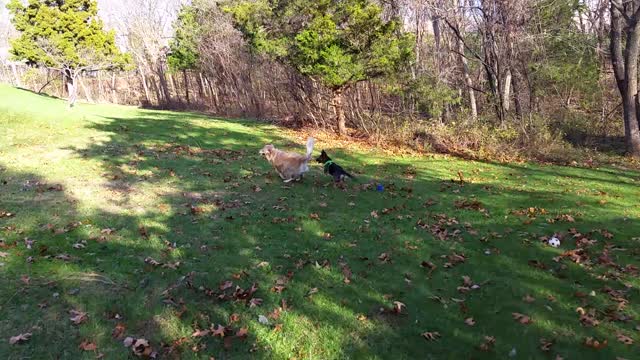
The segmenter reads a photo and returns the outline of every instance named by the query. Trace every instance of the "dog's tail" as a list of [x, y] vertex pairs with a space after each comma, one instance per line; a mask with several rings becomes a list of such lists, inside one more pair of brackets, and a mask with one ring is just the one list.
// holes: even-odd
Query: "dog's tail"
[[308, 159], [311, 159], [314, 146], [315, 140], [313, 137], [309, 137], [306, 145], [307, 151], [306, 155]]

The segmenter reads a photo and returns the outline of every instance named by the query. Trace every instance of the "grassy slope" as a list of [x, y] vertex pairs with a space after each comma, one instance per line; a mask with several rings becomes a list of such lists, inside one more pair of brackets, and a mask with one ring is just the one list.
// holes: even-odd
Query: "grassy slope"
[[[61, 101], [0, 86], [0, 210], [14, 212], [16, 217], [0, 218], [0, 237], [5, 243], [0, 263], [0, 358], [95, 358], [95, 354], [77, 349], [82, 340], [94, 341], [106, 358], [125, 358], [131, 352], [110, 335], [117, 322], [126, 325], [125, 335], [147, 338], [158, 352], [182, 338], [169, 358], [345, 358], [505, 358], [515, 347], [518, 359], [554, 358], [557, 353], [567, 358], [598, 359], [638, 355], [638, 320], [611, 322], [605, 311], [618, 303], [602, 290], [605, 286], [622, 291], [629, 303], [619, 312], [634, 319], [640, 318], [638, 277], [596, 263], [606, 241], [618, 245], [609, 254], [616, 263], [640, 265], [639, 173], [630, 171], [472, 162], [443, 157], [393, 158], [362, 150], [330, 149], [337, 162], [359, 174], [360, 185], [374, 179], [387, 185], [383, 194], [352, 183], [347, 191], [334, 188], [316, 165], [303, 183], [285, 187], [256, 152], [266, 141], [302, 152], [300, 138], [294, 142], [275, 127], [242, 121], [218, 120], [194, 114], [139, 110], [131, 107], [82, 105], [70, 112]], [[575, 245], [566, 238], [561, 249], [545, 248], [537, 238], [574, 228], [599, 242], [588, 250], [594, 266], [579, 266], [567, 260], [555, 262], [551, 259]], [[240, 302], [218, 301], [198, 289], [215, 288], [226, 279], [245, 287], [257, 281], [263, 305], [251, 308]], [[247, 341], [235, 340], [227, 351], [218, 337], [190, 338], [194, 328], [206, 329], [211, 323], [250, 328]], [[418, 220], [433, 225], [438, 213], [449, 217], [446, 240], [436, 239], [429, 231], [416, 226]], [[286, 298], [290, 308], [267, 326], [258, 323], [258, 316], [270, 313]], [[581, 326], [576, 308], [595, 309], [599, 327]], [[454, 207], [455, 200], [480, 200], [488, 213]], [[581, 344], [586, 336], [609, 340], [608, 348], [596, 351]], [[532, 219], [511, 212], [528, 207], [544, 208], [548, 213]], [[68, 320], [70, 308], [88, 312], [88, 321], [76, 326]], [[466, 274], [481, 288], [464, 294], [456, 290]], [[466, 262], [449, 269], [443, 266], [453, 252], [466, 254]], [[25, 181], [63, 185], [63, 191], [38, 191]], [[30, 331], [34, 337], [22, 345], [8, 345], [8, 337]], [[181, 261], [177, 270], [144, 264], [147, 256], [164, 263]], [[391, 307], [394, 300], [406, 304], [400, 315], [379, 312], [380, 307]], [[486, 335], [496, 337], [495, 347], [487, 353], [477, 349]], [[279, 277], [294, 272], [281, 294], [271, 290]], [[192, 289], [183, 284], [166, 293], [162, 292], [193, 271]], [[533, 324], [523, 325], [512, 320], [513, 311], [532, 316]], [[541, 337], [556, 341], [548, 354], [539, 349]], [[425, 331], [440, 332], [441, 340], [429, 342], [420, 336]], [[633, 345], [624, 345], [615, 339], [618, 332], [637, 340]], [[347, 263], [353, 274], [350, 284], [345, 283], [341, 263]], [[547, 220], [566, 213], [575, 218], [575, 223]], [[429, 260], [439, 267], [430, 275], [420, 262]], [[528, 265], [529, 260], [539, 260], [548, 267], [544, 271]], [[56, 231], [77, 220], [83, 224], [71, 231]], [[606, 240], [596, 229], [607, 229], [614, 237]], [[24, 246], [25, 237], [36, 241], [31, 251]], [[232, 312], [241, 315], [238, 323], [228, 323]], [[461, 170], [465, 184], [451, 182]], [[165, 147], [188, 145], [193, 152]], [[522, 301], [527, 293], [537, 300], [531, 304]], [[86, 248], [76, 249], [72, 245], [86, 240]], [[69, 254], [72, 260], [55, 259], [59, 254]], [[592, 293], [596, 296], [576, 297], [576, 292]], [[388, 254], [389, 262], [378, 260], [382, 252]], [[463, 322], [473, 316], [475, 327]], [[141, 236], [140, 227], [147, 229], [148, 237]]]

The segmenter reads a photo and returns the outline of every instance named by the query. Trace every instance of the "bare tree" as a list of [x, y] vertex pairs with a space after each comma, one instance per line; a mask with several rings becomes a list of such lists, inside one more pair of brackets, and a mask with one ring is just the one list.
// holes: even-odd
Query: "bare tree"
[[638, 92], [638, 58], [640, 54], [640, 0], [632, 0], [623, 2], [622, 0], [610, 0], [611, 29], [610, 34], [611, 59], [617, 85], [622, 98], [626, 144], [629, 152], [633, 157], [640, 157], [640, 127], [638, 110], [640, 110]]
[[[170, 105], [172, 99], [166, 75], [166, 56], [168, 48], [168, 42], [172, 34], [172, 24], [184, 0], [121, 0], [112, 3], [112, 10], [118, 14], [115, 26], [121, 34], [124, 34], [127, 50], [134, 56], [147, 103], [151, 103], [151, 90], [155, 91], [157, 100]], [[151, 75], [158, 78], [159, 88], [155, 83]]]

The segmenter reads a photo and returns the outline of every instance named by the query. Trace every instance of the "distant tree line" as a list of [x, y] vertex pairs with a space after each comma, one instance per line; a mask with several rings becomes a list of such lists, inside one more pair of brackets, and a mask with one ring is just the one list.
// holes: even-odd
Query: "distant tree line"
[[[83, 73], [95, 100], [137, 103], [152, 107], [206, 110], [216, 114], [275, 120], [290, 126], [318, 126], [354, 136], [423, 142], [432, 147], [455, 147], [457, 143], [434, 140], [433, 135], [445, 128], [449, 138], [456, 137], [459, 146], [473, 148], [493, 137], [510, 143], [512, 149], [543, 146], [561, 141], [598, 149], [620, 148], [640, 158], [640, 105], [638, 97], [638, 57], [640, 49], [640, 0], [317, 0], [238, 0], [216, 1], [194, 0], [185, 5], [177, 0], [131, 0], [128, 13], [115, 26], [118, 33], [126, 34], [125, 55], [114, 46], [113, 34], [105, 31], [96, 15], [94, 0], [30, 1], [27, 7], [14, 0], [8, 5], [20, 37], [11, 44], [14, 56], [50, 69], [31, 76], [42, 84], [52, 69], [61, 69], [65, 78], [74, 80], [73, 72]], [[77, 18], [92, 36], [63, 37], [71, 44], [38, 35], [55, 24], [30, 22], [27, 9], [57, 6], [63, 19], [67, 10], [87, 15]], [[116, 96], [126, 89], [130, 96]], [[66, 62], [59, 60], [59, 49]]]

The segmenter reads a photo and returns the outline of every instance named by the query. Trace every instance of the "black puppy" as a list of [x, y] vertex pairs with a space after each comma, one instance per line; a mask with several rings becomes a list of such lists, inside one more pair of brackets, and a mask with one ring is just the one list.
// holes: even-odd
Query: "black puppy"
[[317, 157], [316, 160], [318, 163], [324, 163], [324, 173], [333, 176], [335, 182], [339, 182], [343, 181], [346, 177], [353, 178], [355, 177], [348, 173], [342, 168], [342, 167], [334, 163], [324, 150], [322, 150], [320, 156]]

